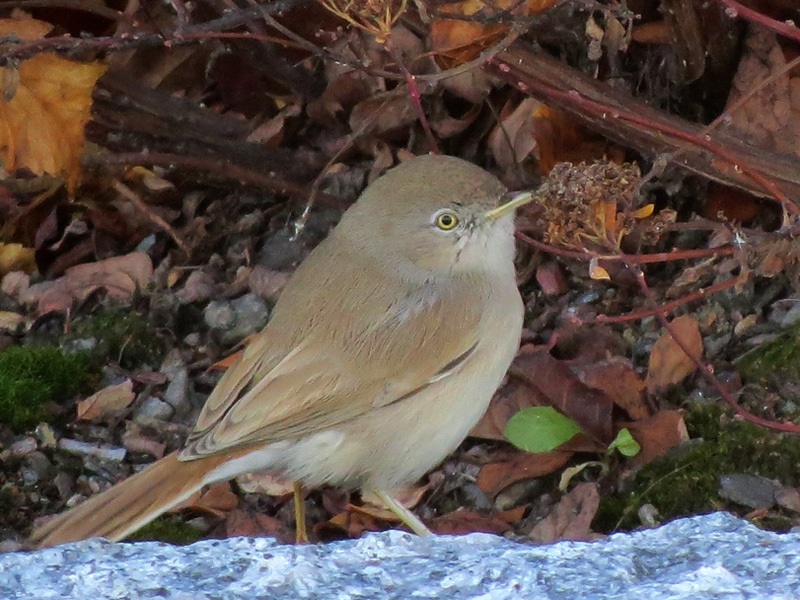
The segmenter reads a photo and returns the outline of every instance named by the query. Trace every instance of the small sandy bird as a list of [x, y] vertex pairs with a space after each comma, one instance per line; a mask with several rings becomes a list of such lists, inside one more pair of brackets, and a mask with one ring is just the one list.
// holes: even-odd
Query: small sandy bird
[[371, 184], [334, 229], [298, 268], [275, 306], [271, 320], [223, 377], [210, 395], [183, 449], [51, 520], [33, 532], [32, 541], [42, 547], [99, 536], [118, 541], [176, 505], [202, 487], [256, 470], [276, 470], [305, 486], [334, 485], [374, 492], [402, 521], [419, 534], [430, 533], [423, 523], [393, 497], [391, 493], [421, 477], [457, 447], [484, 412], [518, 348], [524, 308], [515, 282], [513, 210], [528, 198], [506, 201], [508, 192], [494, 176], [472, 164], [452, 157], [423, 156], [405, 162]]

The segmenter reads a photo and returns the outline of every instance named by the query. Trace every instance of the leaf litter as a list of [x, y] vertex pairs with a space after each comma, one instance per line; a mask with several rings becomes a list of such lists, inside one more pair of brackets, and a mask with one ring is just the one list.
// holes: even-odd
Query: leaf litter
[[[745, 410], [770, 423], [799, 423], [797, 385], [770, 374], [787, 372], [777, 361], [796, 352], [773, 347], [757, 361], [738, 361], [774, 341], [793, 342], [787, 331], [800, 314], [790, 306], [800, 284], [791, 177], [797, 171], [800, 74], [789, 42], [755, 27], [743, 34], [741, 55], [714, 34], [702, 40], [674, 34], [680, 23], [659, 19], [656, 0], [638, 21], [604, 3], [596, 15], [568, 2], [501, 2], [489, 6], [469, 0], [443, 5], [398, 3], [399, 12], [376, 13], [371, 3], [342, 6], [298, 2], [277, 21], [268, 16], [258, 24], [270, 33], [259, 41], [211, 17], [208, 27], [195, 14], [183, 25], [166, 5], [128, 18], [87, 20], [79, 33], [60, 13], [30, 15], [6, 9], [0, 17], [5, 56], [0, 107], [0, 145], [4, 174], [0, 196], [0, 350], [29, 343], [92, 348], [92, 336], [68, 340], [65, 333], [112, 308], [131, 311], [146, 324], [154, 347], [134, 369], [118, 364], [137, 334], [130, 332], [104, 360], [93, 394], [60, 399], [37, 430], [19, 434], [0, 424], [1, 487], [18, 500], [0, 522], [9, 540], [20, 542], [36, 516], [58, 512], [180, 446], [202, 403], [238, 346], [205, 322], [209, 301], [227, 303], [250, 292], [270, 306], [296, 266], [365, 185], [398, 160], [433, 150], [431, 144], [489, 168], [512, 188], [538, 188], [536, 203], [520, 211], [520, 276], [528, 317], [521, 351], [485, 416], [459, 450], [409, 492], [406, 503], [438, 532], [488, 531], [526, 541], [593, 539], [609, 530], [610, 503], [635, 492], [637, 473], [693, 449], [705, 406], [723, 402], [695, 363], [705, 364]], [[185, 522], [198, 535], [274, 535], [292, 540], [291, 486], [272, 474], [255, 474], [198, 496], [169, 519]], [[394, 519], [359, 496], [325, 488], [310, 491], [306, 502], [317, 539], [336, 539], [394, 525]], [[553, 408], [582, 432], [540, 455], [514, 450], [504, 435], [508, 421], [521, 410]], [[556, 50], [569, 92], [534, 91], [523, 77], [511, 83], [495, 72], [513, 73], [505, 48], [520, 51], [533, 40]], [[777, 157], [766, 166], [755, 160], [728, 161], [737, 144], [708, 128], [705, 163], [660, 144], [677, 128], [691, 141], [690, 126], [720, 117], [719, 131], [730, 130]], [[799, 525], [796, 473], [788, 471], [776, 483], [775, 504], [750, 518], [779, 529]], [[717, 24], [708, 33], [727, 33], [733, 22], [715, 7], [689, 7], [683, 17]], [[18, 452], [30, 447], [49, 461], [33, 486], [23, 478]], [[630, 458], [607, 448], [625, 429], [642, 448]], [[171, 43], [149, 47], [133, 35], [156, 25]], [[158, 363], [170, 348], [179, 354], [189, 379]], [[598, 124], [592, 102], [599, 103], [629, 144]], [[736, 74], [729, 98], [712, 77], [723, 65]], [[665, 499], [635, 525], [650, 527], [672, 501]], [[744, 508], [715, 493], [706, 503], [746, 514]], [[768, 1], [783, 19], [800, 19], [796, 10]], [[557, 488], [563, 470], [575, 469], [566, 493]], [[586, 74], [597, 92], [591, 100], [579, 91]], [[658, 108], [658, 119], [638, 108], [639, 98]], [[744, 412], [716, 417], [723, 430]], [[782, 443], [786, 434], [764, 433], [765, 444]], [[293, 231], [308, 201], [309, 211], [301, 234]], [[237, 25], [254, 18], [228, 11]], [[619, 82], [633, 83], [621, 97]]]

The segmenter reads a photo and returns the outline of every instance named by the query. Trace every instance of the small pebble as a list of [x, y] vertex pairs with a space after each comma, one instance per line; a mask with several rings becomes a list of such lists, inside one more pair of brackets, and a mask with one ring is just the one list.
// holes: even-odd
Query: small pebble
[[35, 438], [28, 436], [13, 443], [9, 448], [10, 456], [19, 458], [26, 455], [36, 450], [37, 448], [37, 442]]
[[40, 423], [34, 430], [35, 435], [41, 443], [43, 448], [54, 449], [57, 445], [56, 435], [52, 427], [46, 423]]
[[775, 505], [775, 486], [771, 480], [753, 475], [737, 473], [722, 475], [720, 479], [719, 496], [723, 498], [753, 509], [768, 509]]
[[233, 327], [236, 317], [234, 312], [229, 302], [216, 300], [209, 303], [204, 312], [204, 319], [207, 326], [212, 329], [225, 330]]
[[94, 456], [101, 459], [119, 462], [123, 460], [127, 453], [126, 448], [94, 444], [68, 438], [63, 438], [58, 442], [58, 447], [63, 450], [74, 454]]
[[32, 485], [44, 480], [48, 479], [52, 470], [52, 464], [48, 458], [41, 452], [37, 450], [26, 455], [23, 459], [23, 465], [20, 471], [25, 485]]
[[142, 404], [137, 411], [133, 418], [134, 422], [141, 425], [147, 423], [150, 419], [167, 420], [174, 414], [174, 409], [170, 404], [150, 395]]

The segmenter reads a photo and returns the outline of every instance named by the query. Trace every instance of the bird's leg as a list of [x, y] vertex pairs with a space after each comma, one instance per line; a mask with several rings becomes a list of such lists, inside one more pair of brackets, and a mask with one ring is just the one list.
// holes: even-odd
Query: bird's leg
[[309, 542], [306, 525], [305, 505], [304, 504], [305, 496], [302, 484], [298, 482], [294, 482], [293, 487], [293, 492], [294, 510], [296, 530], [296, 544], [306, 544]]
[[426, 536], [433, 534], [416, 515], [394, 498], [383, 490], [375, 489], [374, 493], [403, 523], [419, 536]]

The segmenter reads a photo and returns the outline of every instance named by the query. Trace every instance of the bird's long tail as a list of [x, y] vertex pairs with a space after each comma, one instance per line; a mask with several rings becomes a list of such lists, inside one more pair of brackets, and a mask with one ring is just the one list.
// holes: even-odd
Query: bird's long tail
[[229, 455], [223, 454], [190, 461], [179, 461], [176, 452], [161, 459], [151, 466], [49, 521], [34, 531], [30, 539], [38, 547], [48, 547], [98, 536], [114, 541], [120, 540], [180, 503], [204, 485], [206, 476], [217, 466], [230, 459]]

